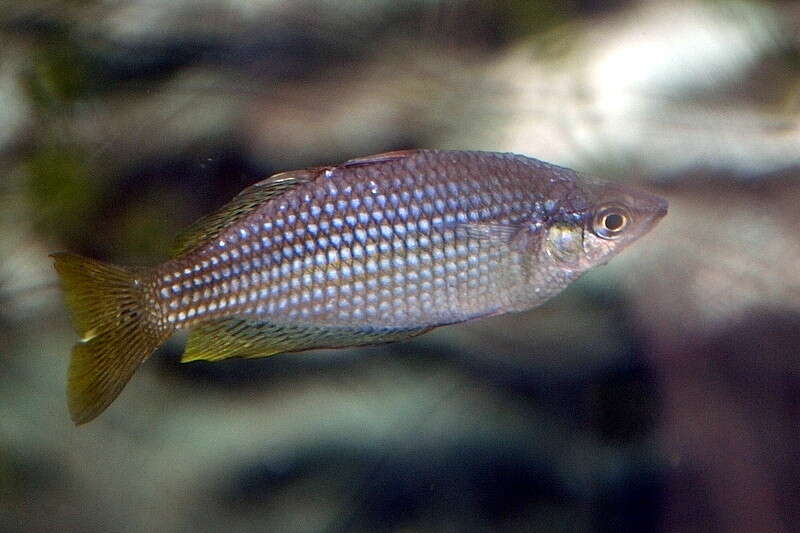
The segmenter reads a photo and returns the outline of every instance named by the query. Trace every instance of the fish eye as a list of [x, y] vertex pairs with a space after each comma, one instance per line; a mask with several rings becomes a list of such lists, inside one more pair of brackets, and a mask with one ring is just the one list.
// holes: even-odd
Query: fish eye
[[628, 210], [621, 206], [615, 205], [600, 208], [595, 215], [593, 223], [593, 230], [595, 234], [604, 239], [613, 239], [619, 237], [624, 231], [630, 222], [631, 218]]

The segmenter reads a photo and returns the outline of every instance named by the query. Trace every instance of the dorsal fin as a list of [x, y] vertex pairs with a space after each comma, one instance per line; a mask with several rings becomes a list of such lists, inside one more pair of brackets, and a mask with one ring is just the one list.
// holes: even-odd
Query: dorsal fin
[[406, 158], [411, 156], [420, 152], [418, 149], [410, 149], [406, 150], [392, 151], [378, 154], [351, 159], [339, 165], [346, 168], [386, 162]]
[[190, 251], [205, 241], [215, 237], [250, 213], [260, 205], [269, 200], [280, 196], [286, 192], [301, 184], [310, 182], [322, 172], [325, 168], [311, 168], [280, 173], [254, 184], [244, 189], [228, 203], [215, 212], [197, 221], [179, 238], [176, 246], [173, 251], [173, 256], [177, 256]]
[[319, 348], [334, 348], [377, 344], [397, 341], [424, 333], [432, 328], [344, 327], [320, 326], [297, 324], [278, 324], [246, 318], [235, 317], [211, 321], [201, 324], [190, 332], [182, 362], [199, 360], [216, 361], [234, 357], [251, 358], [264, 357], [279, 353], [290, 352]]

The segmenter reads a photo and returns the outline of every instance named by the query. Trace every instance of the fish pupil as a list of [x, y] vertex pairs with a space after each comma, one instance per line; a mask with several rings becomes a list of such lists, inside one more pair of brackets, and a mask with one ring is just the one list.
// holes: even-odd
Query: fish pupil
[[616, 213], [612, 213], [604, 216], [604, 224], [605, 228], [609, 231], [615, 232], [621, 230], [625, 223], [625, 219], [623, 215]]

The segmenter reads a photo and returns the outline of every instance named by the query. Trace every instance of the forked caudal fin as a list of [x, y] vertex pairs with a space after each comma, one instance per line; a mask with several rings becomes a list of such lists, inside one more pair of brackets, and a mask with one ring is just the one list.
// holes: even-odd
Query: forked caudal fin
[[160, 327], [152, 318], [147, 308], [143, 289], [133, 270], [110, 265], [68, 253], [52, 254], [64, 290], [66, 302], [71, 312], [74, 326], [83, 339], [73, 347], [68, 378], [68, 404], [72, 420], [77, 424], [89, 422], [100, 414], [119, 394], [140, 364], [151, 355], [154, 350], [168, 338], [171, 332]]

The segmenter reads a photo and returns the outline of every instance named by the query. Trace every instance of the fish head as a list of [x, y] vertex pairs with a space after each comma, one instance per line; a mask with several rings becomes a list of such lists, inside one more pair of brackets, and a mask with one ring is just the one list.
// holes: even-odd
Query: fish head
[[540, 251], [540, 259], [550, 263], [550, 267], [559, 268], [579, 274], [595, 266], [604, 264], [632, 243], [650, 231], [667, 213], [668, 204], [666, 200], [650, 193], [625, 185], [586, 179], [578, 182], [567, 198], [560, 203], [559, 210], [544, 225], [544, 236]]

